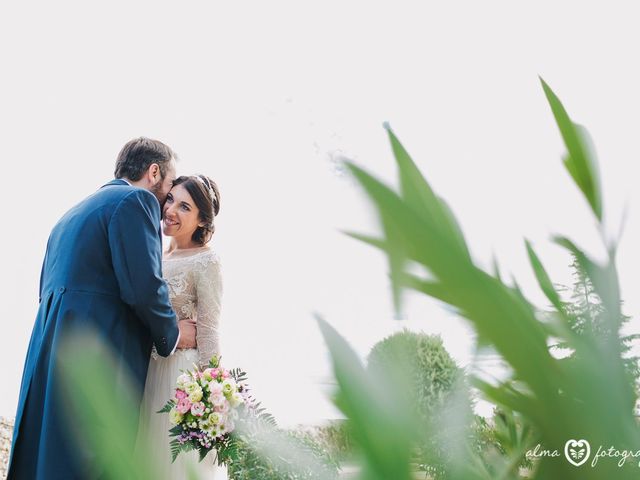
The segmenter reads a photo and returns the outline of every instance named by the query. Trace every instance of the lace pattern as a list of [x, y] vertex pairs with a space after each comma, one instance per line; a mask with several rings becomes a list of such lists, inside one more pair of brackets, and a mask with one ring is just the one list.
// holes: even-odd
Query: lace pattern
[[[188, 319], [196, 319], [198, 360], [201, 366], [207, 366], [211, 357], [215, 354], [220, 354], [219, 335], [219, 327], [223, 289], [220, 261], [216, 253], [208, 249], [204, 249], [191, 254], [163, 259], [163, 274], [168, 284], [171, 303], [179, 320]], [[152, 354], [153, 358], [158, 358], [155, 349]]]

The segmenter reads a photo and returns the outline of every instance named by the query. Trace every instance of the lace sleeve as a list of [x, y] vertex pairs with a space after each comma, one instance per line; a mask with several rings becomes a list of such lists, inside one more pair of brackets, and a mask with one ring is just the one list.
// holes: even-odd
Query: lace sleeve
[[208, 256], [205, 262], [201, 265], [201, 269], [198, 273], [196, 281], [197, 307], [197, 343], [199, 362], [202, 367], [208, 366], [210, 358], [215, 354], [220, 354], [219, 341], [219, 326], [223, 288], [220, 263], [216, 255]]

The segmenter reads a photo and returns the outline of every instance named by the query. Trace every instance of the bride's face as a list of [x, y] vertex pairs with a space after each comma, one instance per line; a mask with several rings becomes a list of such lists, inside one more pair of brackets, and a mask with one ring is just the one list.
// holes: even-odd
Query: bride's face
[[181, 183], [173, 187], [168, 194], [163, 210], [163, 233], [168, 236], [186, 238], [190, 238], [198, 227], [200, 222], [199, 217], [199, 211], [190, 195]]

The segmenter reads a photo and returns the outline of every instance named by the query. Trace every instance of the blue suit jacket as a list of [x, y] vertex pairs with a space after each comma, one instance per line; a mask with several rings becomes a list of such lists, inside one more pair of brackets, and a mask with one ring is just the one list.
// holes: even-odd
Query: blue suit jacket
[[19, 397], [8, 477], [15, 480], [92, 478], [99, 475], [94, 466], [81, 463], [71, 430], [65, 420], [66, 410], [57, 358], [61, 340], [69, 333], [89, 329], [113, 350], [115, 357], [114, 385], [123, 376], [133, 379], [136, 399], [141, 397], [153, 343], [161, 356], [168, 356], [177, 342], [178, 334], [177, 321], [169, 300], [167, 286], [162, 278], [161, 265], [160, 206], [154, 195], [146, 190], [131, 186], [122, 180], [113, 180], [66, 213], [52, 230], [48, 243], [40, 280], [40, 302], [27, 354]]

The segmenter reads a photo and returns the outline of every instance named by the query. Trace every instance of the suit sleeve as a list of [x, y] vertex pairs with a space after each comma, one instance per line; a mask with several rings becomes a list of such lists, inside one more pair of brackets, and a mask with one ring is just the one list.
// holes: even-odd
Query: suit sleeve
[[131, 307], [150, 333], [159, 355], [166, 357], [172, 353], [178, 340], [177, 320], [170, 303], [167, 284], [162, 278], [161, 265], [161, 241], [159, 232], [160, 218], [160, 209], [157, 200], [151, 193], [141, 189], [136, 189], [126, 196], [117, 207], [109, 223], [108, 233], [114, 271], [119, 285], [121, 299]]

